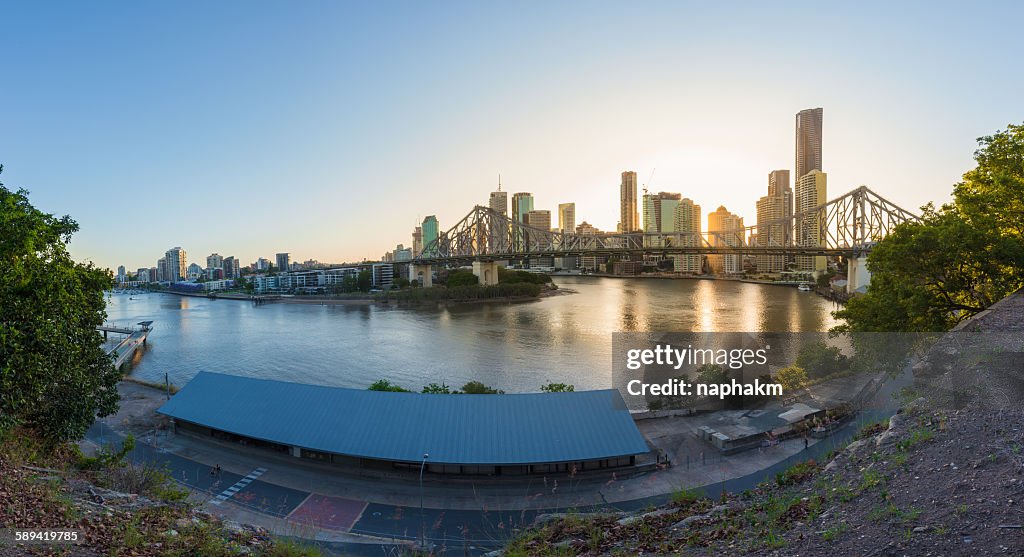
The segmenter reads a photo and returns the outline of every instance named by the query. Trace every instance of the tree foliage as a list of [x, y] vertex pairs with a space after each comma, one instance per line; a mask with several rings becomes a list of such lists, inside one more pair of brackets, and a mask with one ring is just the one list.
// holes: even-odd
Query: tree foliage
[[534, 273], [522, 270], [514, 270], [498, 266], [498, 273], [499, 283], [515, 284], [522, 283], [541, 285], [552, 282], [551, 276], [543, 273]]
[[549, 383], [541, 386], [541, 391], [546, 393], [567, 392], [574, 392], [575, 390], [574, 385], [570, 384], [562, 383]]
[[368, 389], [373, 391], [396, 392], [413, 392], [389, 381], [385, 379], [380, 379], [372, 384]]
[[435, 383], [431, 383], [423, 387], [421, 392], [424, 394], [456, 394], [457, 390], [453, 392], [447, 384], [442, 382], [441, 384]]
[[462, 394], [504, 394], [503, 390], [495, 389], [486, 385], [479, 381], [471, 381], [462, 386]]
[[458, 269], [450, 272], [447, 278], [447, 286], [451, 288], [463, 286], [468, 286], [477, 285], [479, 281], [478, 277], [469, 270]]
[[695, 383], [704, 384], [719, 384], [727, 382], [728, 377], [723, 367], [715, 364], [704, 364], [697, 369]]
[[849, 368], [848, 358], [844, 355], [838, 347], [828, 345], [823, 342], [819, 341], [802, 346], [796, 359], [796, 366], [805, 370], [809, 376], [817, 378], [824, 377]]
[[980, 148], [975, 154], [977, 167], [966, 173], [953, 190], [954, 202], [936, 209], [931, 205], [924, 207], [921, 220], [902, 224], [873, 248], [868, 260], [871, 282], [866, 294], [855, 297], [835, 315], [847, 323], [837, 329], [841, 331], [943, 331], [984, 310], [998, 300], [1024, 286], [1024, 125], [1010, 125], [1007, 130], [979, 139]]
[[103, 323], [105, 316], [104, 292], [113, 285], [110, 271], [73, 261], [67, 249], [71, 237], [78, 229], [77, 223], [68, 216], [58, 217], [40, 211], [30, 204], [26, 190], [13, 192], [0, 185], [0, 432], [20, 423], [37, 429], [45, 439], [55, 442], [80, 438], [98, 415], [103, 416], [116, 412], [118, 400], [116, 385], [121, 377], [102, 348], [102, 338], [96, 327]]
[[775, 376], [775, 381], [781, 385], [786, 393], [797, 391], [805, 387], [808, 381], [808, 376], [806, 370], [796, 365], [791, 365], [778, 371]]

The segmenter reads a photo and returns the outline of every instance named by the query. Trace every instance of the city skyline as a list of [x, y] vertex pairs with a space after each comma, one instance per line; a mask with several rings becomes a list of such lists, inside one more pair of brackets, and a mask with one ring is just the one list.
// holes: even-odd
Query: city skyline
[[[111, 269], [148, 267], [171, 245], [199, 254], [232, 253], [245, 264], [287, 250], [295, 260], [348, 261], [371, 259], [410, 241], [410, 230], [435, 214], [444, 231], [476, 205], [485, 205], [501, 171], [503, 192], [532, 192], [535, 209], [556, 212], [560, 203], [575, 203], [575, 220], [615, 231], [621, 171], [636, 170], [638, 188], [681, 193], [707, 209], [723, 206], [752, 225], [768, 171], [788, 168], [794, 186], [793, 115], [806, 108], [825, 107], [824, 158], [830, 195], [865, 184], [906, 208], [947, 200], [950, 188], [971, 165], [975, 139], [1021, 119], [1016, 99], [1024, 96], [1023, 73], [1010, 62], [976, 57], [974, 44], [983, 38], [1001, 51], [1022, 50], [1011, 23], [1024, 14], [1017, 4], [988, 3], [988, 9], [923, 4], [816, 7], [803, 3], [733, 8], [697, 5], [644, 5], [628, 19], [613, 5], [516, 7], [459, 5], [370, 7], [320, 4], [295, 7], [253, 4], [237, 26], [238, 4], [186, 5], [187, 9], [121, 4], [53, 9], [44, 3], [9, 7], [10, 30], [0, 40], [2, 51], [19, 53], [5, 62], [4, 133], [0, 146], [6, 187], [28, 189], [41, 209], [74, 217], [83, 228], [71, 245], [73, 256]], [[613, 29], [645, 38], [636, 44], [610, 44], [604, 38]], [[765, 38], [761, 28], [781, 24], [804, 31]], [[119, 241], [129, 230], [142, 232], [131, 242]]]

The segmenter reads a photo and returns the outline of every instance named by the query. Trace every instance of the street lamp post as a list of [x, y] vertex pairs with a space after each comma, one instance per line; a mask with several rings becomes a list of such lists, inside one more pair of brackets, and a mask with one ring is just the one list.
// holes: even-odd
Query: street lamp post
[[424, 516], [423, 499], [423, 475], [426, 461], [429, 457], [429, 453], [424, 453], [420, 468], [419, 479], [420, 510], [420, 545], [421, 551], [425, 546]]

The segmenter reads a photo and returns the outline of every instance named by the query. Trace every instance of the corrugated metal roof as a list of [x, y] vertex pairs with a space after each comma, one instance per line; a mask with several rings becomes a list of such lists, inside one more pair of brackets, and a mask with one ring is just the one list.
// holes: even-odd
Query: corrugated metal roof
[[206, 372], [201, 372], [157, 411], [174, 418], [253, 438], [325, 452], [394, 461], [419, 462], [427, 452], [431, 463], [470, 464], [518, 464], [581, 461], [640, 454], [649, 451], [617, 389], [578, 392], [489, 395], [436, 395], [371, 391], [311, 385]]

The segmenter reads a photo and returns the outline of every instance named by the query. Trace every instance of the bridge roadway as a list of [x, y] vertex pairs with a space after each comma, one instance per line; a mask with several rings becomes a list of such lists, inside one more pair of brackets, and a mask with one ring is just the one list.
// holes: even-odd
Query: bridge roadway
[[852, 247], [814, 247], [708, 246], [640, 247], [615, 248], [601, 247], [589, 249], [541, 249], [528, 251], [488, 254], [472, 254], [441, 256], [420, 256], [408, 262], [413, 264], [424, 265], [478, 261], [518, 260], [541, 257], [641, 255], [728, 255], [795, 256], [859, 257], [871, 250], [869, 245]]

